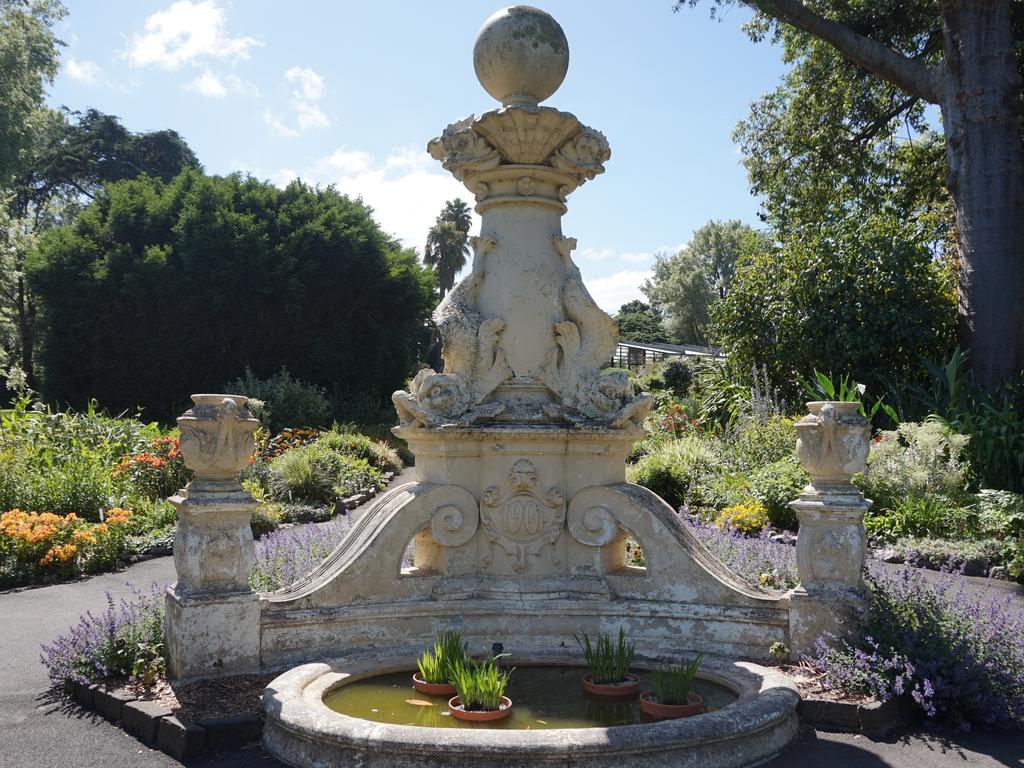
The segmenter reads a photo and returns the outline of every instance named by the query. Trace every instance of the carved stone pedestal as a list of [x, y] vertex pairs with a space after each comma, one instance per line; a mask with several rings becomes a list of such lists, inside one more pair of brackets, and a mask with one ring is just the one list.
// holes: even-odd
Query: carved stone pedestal
[[181, 451], [188, 466], [196, 472], [195, 480], [170, 500], [180, 514], [173, 551], [178, 582], [167, 591], [165, 636], [169, 675], [180, 679], [251, 671], [259, 666], [259, 629], [260, 613], [258, 595], [249, 588], [248, 580], [254, 563], [254, 543], [249, 522], [256, 503], [233, 478], [246, 463], [253, 449], [253, 433], [259, 424], [245, 407], [246, 398], [233, 395], [193, 395], [194, 407], [178, 419], [181, 435]]
[[166, 649], [169, 677], [181, 679], [200, 678], [257, 671], [260, 663], [260, 607], [258, 594], [253, 592], [203, 594], [182, 594], [173, 586], [168, 588], [166, 598]]
[[797, 423], [797, 451], [803, 465], [811, 476], [811, 482], [791, 505], [801, 523], [795, 552], [801, 584], [791, 592], [790, 635], [793, 656], [812, 650], [815, 640], [824, 633], [843, 634], [852, 617], [865, 606], [863, 575], [867, 543], [863, 519], [871, 504], [850, 481], [851, 476], [864, 469], [868, 450], [869, 424], [859, 413], [859, 402], [813, 402], [808, 404], [810, 413]]

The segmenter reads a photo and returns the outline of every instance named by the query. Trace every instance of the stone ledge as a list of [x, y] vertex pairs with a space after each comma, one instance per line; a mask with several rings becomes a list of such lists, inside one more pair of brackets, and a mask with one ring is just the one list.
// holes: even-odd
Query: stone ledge
[[260, 713], [252, 712], [232, 715], [219, 718], [206, 718], [197, 722], [175, 715], [164, 705], [156, 701], [135, 698], [129, 691], [122, 689], [110, 689], [100, 684], [85, 685], [73, 684], [69, 687], [70, 696], [83, 708], [95, 712], [148, 746], [154, 747], [178, 760], [193, 757], [201, 753], [230, 749], [257, 742], [262, 736], [263, 719]]
[[883, 737], [902, 727], [912, 724], [915, 718], [912, 708], [904, 698], [894, 698], [884, 702], [874, 700], [862, 703], [837, 701], [829, 699], [802, 696], [797, 712], [803, 722], [820, 730], [856, 733], [860, 733], [872, 738]]

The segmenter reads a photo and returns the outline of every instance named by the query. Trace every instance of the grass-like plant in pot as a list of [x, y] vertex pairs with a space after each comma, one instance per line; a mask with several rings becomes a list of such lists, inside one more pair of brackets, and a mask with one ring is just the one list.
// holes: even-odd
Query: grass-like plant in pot
[[629, 696], [638, 692], [640, 684], [637, 676], [628, 672], [635, 656], [635, 644], [626, 641], [624, 630], [620, 627], [617, 639], [614, 643], [610, 635], [599, 634], [594, 643], [586, 633], [581, 636], [575, 636], [583, 651], [588, 669], [582, 680], [584, 690], [595, 695], [610, 696]]
[[653, 675], [654, 690], [641, 692], [639, 703], [642, 711], [652, 716], [660, 718], [669, 718], [686, 717], [699, 714], [703, 707], [703, 700], [700, 695], [692, 691], [692, 685], [703, 656], [701, 653], [691, 661], [654, 670]]
[[451, 715], [457, 719], [476, 722], [483, 722], [503, 719], [511, 714], [512, 702], [504, 693], [513, 670], [502, 670], [497, 663], [502, 653], [492, 659], [478, 663], [468, 658], [453, 668], [451, 680], [457, 695], [451, 698], [448, 704]]
[[467, 657], [467, 645], [457, 632], [451, 630], [438, 633], [433, 649], [426, 649], [417, 660], [418, 672], [413, 673], [413, 686], [416, 691], [430, 695], [443, 695], [450, 696], [456, 691], [451, 682], [453, 669], [464, 663]]

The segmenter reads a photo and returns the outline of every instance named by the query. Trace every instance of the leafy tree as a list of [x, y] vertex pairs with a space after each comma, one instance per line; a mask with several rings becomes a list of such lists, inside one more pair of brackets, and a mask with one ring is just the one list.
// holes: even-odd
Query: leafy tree
[[137, 133], [130, 132], [121, 124], [117, 116], [105, 114], [95, 109], [89, 109], [84, 112], [70, 111], [53, 112], [40, 133], [31, 159], [17, 179], [15, 206], [19, 213], [24, 214], [58, 197], [91, 200], [104, 183], [132, 178], [144, 173], [168, 182], [186, 168], [202, 168], [192, 150], [176, 131], [171, 130]]
[[674, 341], [704, 345], [709, 343], [709, 310], [715, 302], [725, 297], [734, 274], [736, 261], [744, 255], [766, 246], [767, 237], [737, 220], [723, 222], [712, 220], [694, 232], [689, 244], [672, 257], [659, 254], [656, 258], [653, 277], [646, 281], [642, 289], [652, 304], [666, 315], [666, 325]]
[[[768, 200], [785, 201], [801, 186], [782, 167], [793, 162], [797, 176], [811, 182], [811, 198], [832, 188], [856, 190], [858, 176], [886, 176], [891, 150], [877, 147], [903, 122], [918, 132], [924, 129], [923, 104], [938, 105], [943, 121], [946, 183], [954, 211], [958, 272], [958, 332], [961, 345], [970, 348], [975, 379], [990, 393], [1024, 367], [1024, 153], [1021, 88], [1024, 52], [1024, 3], [1019, 0], [739, 0], [713, 0], [716, 7], [741, 2], [758, 12], [748, 29], [754, 40], [770, 35], [783, 42], [786, 58], [799, 64], [784, 86], [791, 86], [757, 105], [741, 136], [768, 136], [766, 116], [785, 114], [789, 119], [781, 153], [770, 149], [754, 162], [764, 167], [751, 178], [776, 179]], [[912, 183], [919, 164], [925, 180], [936, 175], [936, 141], [928, 137], [923, 156], [916, 153], [903, 166]], [[838, 164], [830, 174], [826, 153], [836, 152]], [[850, 65], [838, 65], [824, 47], [832, 49]], [[897, 171], [891, 179], [905, 190], [906, 179]], [[700, 0], [679, 0], [674, 8], [697, 4]], [[795, 218], [796, 224], [811, 225], [814, 219]], [[808, 197], [797, 190], [798, 201]]]
[[57, 70], [59, 41], [53, 31], [53, 25], [65, 15], [66, 11], [58, 0], [0, 0], [0, 188], [6, 187], [19, 166], [22, 154], [38, 128], [39, 119], [47, 84], [52, 82]]
[[694, 253], [684, 246], [676, 255], [657, 254], [652, 277], [645, 282], [641, 289], [653, 305], [665, 313], [664, 324], [673, 342], [704, 345], [708, 343], [709, 309], [715, 298], [713, 291]]
[[660, 312], [640, 300], [634, 300], [621, 306], [620, 311], [614, 318], [619, 330], [619, 337], [623, 340], [643, 343], [664, 342], [668, 340], [666, 331], [662, 323], [662, 316]]
[[181, 411], [191, 392], [211, 391], [248, 370], [265, 379], [285, 366], [295, 378], [326, 388], [336, 401], [372, 400], [378, 405], [405, 380], [412, 367], [408, 340], [423, 323], [432, 303], [433, 280], [410, 249], [404, 249], [382, 232], [366, 206], [329, 189], [315, 189], [295, 181], [283, 190], [248, 177], [208, 177], [189, 169], [167, 183], [146, 175], [106, 185], [72, 223], [50, 231], [28, 261], [29, 284], [41, 299], [43, 394], [52, 400], [76, 404], [93, 397], [113, 408], [145, 407], [152, 416], [170, 417]]
[[47, 230], [72, 217], [105, 183], [134, 177], [143, 173], [168, 181], [186, 168], [199, 168], [199, 163], [192, 151], [176, 132], [168, 130], [145, 133], [133, 133], [125, 129], [116, 117], [91, 109], [84, 113], [39, 109], [36, 115], [37, 132], [32, 143], [22, 151], [20, 169], [14, 177], [7, 206], [9, 210], [9, 230], [5, 240], [5, 268], [0, 273], [0, 312], [13, 316], [14, 334], [5, 334], [0, 340], [12, 365], [16, 363], [31, 386], [35, 386], [36, 309], [35, 300], [24, 279], [24, 263], [30, 249]]
[[748, 371], [765, 365], [769, 380], [784, 387], [788, 400], [800, 396], [798, 382], [816, 369], [838, 377], [844, 375], [866, 384], [870, 392], [880, 395], [893, 387], [925, 380], [922, 358], [941, 359], [951, 345], [955, 312], [953, 278], [946, 262], [934, 260], [924, 245], [903, 240], [899, 222], [875, 223], [870, 229], [853, 220], [826, 234], [804, 230], [777, 248], [759, 251], [740, 262], [726, 298], [711, 309], [717, 337], [734, 371]]
[[465, 265], [469, 254], [468, 235], [471, 224], [471, 216], [468, 204], [460, 199], [456, 198], [445, 203], [445, 208], [438, 216], [428, 235], [424, 255], [424, 262], [437, 271], [441, 299], [454, 285], [456, 275]]

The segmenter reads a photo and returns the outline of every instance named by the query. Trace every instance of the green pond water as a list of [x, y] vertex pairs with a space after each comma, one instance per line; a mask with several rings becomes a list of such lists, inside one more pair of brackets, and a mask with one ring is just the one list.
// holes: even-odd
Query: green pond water
[[[430, 696], [413, 690], [411, 682], [412, 671], [375, 676], [348, 684], [328, 694], [323, 700], [329, 708], [343, 714], [381, 723], [451, 728], [548, 729], [617, 726], [656, 721], [640, 711], [637, 695], [623, 699], [594, 696], [583, 691], [581, 684], [584, 668], [567, 666], [521, 667], [514, 670], [506, 693], [513, 701], [513, 713], [504, 720], [491, 723], [465, 723], [449, 715], [446, 696]], [[720, 709], [738, 698], [731, 690], [709, 681], [697, 679], [693, 689], [704, 698], [705, 712]], [[640, 671], [641, 690], [653, 689], [649, 674]]]

